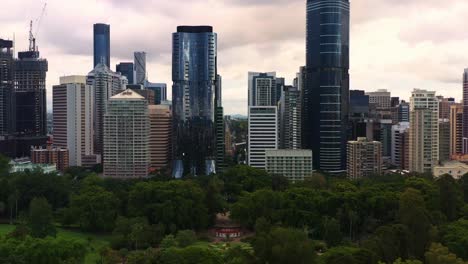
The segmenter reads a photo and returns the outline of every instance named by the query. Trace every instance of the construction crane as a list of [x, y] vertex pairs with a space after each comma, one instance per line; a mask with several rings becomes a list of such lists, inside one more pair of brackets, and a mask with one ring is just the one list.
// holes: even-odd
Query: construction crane
[[37, 25], [36, 31], [34, 35], [33, 32], [33, 23], [32, 19], [30, 22], [29, 41], [29, 51], [33, 51], [33, 52], [37, 51], [36, 43], [36, 39], [39, 32], [41, 22], [46, 10], [47, 4], [47, 2], [45, 2], [40, 15], [35, 21]]

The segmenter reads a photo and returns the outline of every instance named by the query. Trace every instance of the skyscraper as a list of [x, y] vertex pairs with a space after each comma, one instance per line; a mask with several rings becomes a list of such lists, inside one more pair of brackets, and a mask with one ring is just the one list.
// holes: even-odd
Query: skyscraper
[[438, 101], [435, 95], [435, 92], [415, 89], [412, 93], [410, 100], [410, 120], [409, 143], [410, 144], [409, 153], [410, 171], [422, 173], [428, 172], [432, 172], [433, 167], [438, 164], [439, 160], [439, 106]]
[[150, 162], [149, 143], [149, 123], [148, 108], [146, 99], [130, 89], [129, 89], [109, 98], [108, 108], [104, 118], [104, 163], [103, 161], [104, 176], [124, 179], [139, 178], [148, 176]]
[[125, 89], [127, 83], [126, 78], [122, 78], [122, 75], [112, 72], [105, 64], [99, 63], [87, 76], [86, 84], [93, 86], [94, 92], [94, 125], [93, 123], [94, 131], [94, 150], [95, 154], [103, 155], [103, 129], [104, 115], [107, 111], [107, 103], [109, 98], [115, 95], [120, 91]]
[[154, 83], [147, 81], [145, 81], [144, 87], [145, 89], [154, 91], [154, 103], [152, 103], [157, 105], [161, 104], [163, 101], [167, 101], [167, 87], [166, 83]]
[[347, 145], [347, 168], [348, 178], [354, 180], [375, 175], [380, 175], [382, 171], [382, 147], [380, 142], [374, 141], [370, 141], [363, 137], [359, 137], [356, 141], [349, 141]]
[[349, 96], [349, 37], [350, 9], [349, 0], [307, 0], [307, 7], [306, 65], [306, 84], [303, 95], [303, 138], [303, 148], [313, 150], [314, 155], [314, 168], [325, 171], [334, 172], [340, 172], [346, 170], [346, 151]]
[[449, 119], [439, 119], [439, 162], [444, 162], [450, 160], [450, 141], [451, 143], [450, 134], [450, 123]]
[[409, 148], [409, 134], [408, 136], [410, 126], [409, 122], [401, 122], [392, 126], [392, 137], [391, 156], [391, 160], [393, 165], [397, 166], [398, 169], [404, 170], [408, 170], [409, 166], [409, 156], [408, 152]]
[[149, 115], [150, 132], [149, 137], [150, 161], [150, 170], [158, 172], [162, 169], [169, 169], [170, 165], [172, 144], [172, 111], [169, 105], [148, 105]]
[[249, 106], [248, 118], [248, 164], [249, 166], [261, 169], [265, 169], [266, 165], [266, 155], [265, 157], [266, 150], [276, 150], [279, 148], [278, 125], [278, 108], [275, 106]]
[[[53, 86], [53, 133], [54, 139], [53, 144], [57, 147], [69, 149], [69, 160], [70, 166], [84, 166], [83, 159], [89, 158], [94, 154], [93, 137], [93, 125], [94, 87], [86, 84], [86, 76], [66, 76], [60, 78], [60, 85]], [[96, 156], [93, 160], [97, 161]]]
[[120, 73], [127, 78], [129, 84], [134, 84], [134, 64], [130, 62], [122, 62], [116, 65], [116, 72], [119, 73]]
[[257, 72], [248, 72], [248, 87], [249, 95], [248, 93], [249, 106], [274, 106], [278, 104], [279, 99], [277, 91], [278, 88], [277, 83], [276, 73], [274, 72], [263, 73]]
[[173, 33], [173, 68], [172, 72], [173, 86], [173, 111], [174, 159], [173, 174], [177, 179], [187, 174], [199, 175], [216, 173], [216, 141], [215, 110], [218, 104], [216, 102], [218, 90], [217, 81], [217, 35], [211, 26], [179, 26], [176, 33]]
[[15, 129], [15, 121], [14, 110], [14, 93], [13, 68], [14, 64], [13, 55], [13, 43], [12, 41], [0, 39], [0, 136], [10, 135], [14, 133]]
[[110, 25], [98, 23], [99, 24], [94, 24], [93, 28], [94, 30], [93, 34], [94, 38], [93, 37], [94, 43], [94, 61], [93, 68], [97, 66], [101, 62], [105, 64], [106, 66], [110, 68]]
[[146, 80], [147, 80], [146, 69], [146, 52], [134, 52], [134, 62], [135, 80], [135, 84], [139, 84], [144, 85]]
[[464, 112], [463, 119], [463, 154], [468, 154], [468, 104], [468, 68], [464, 70], [463, 79], [463, 114]]
[[301, 112], [300, 91], [296, 88], [292, 86], [284, 86], [283, 94], [280, 101], [279, 106], [280, 125], [279, 123], [280, 130], [280, 148], [285, 149], [301, 149]]
[[454, 104], [450, 106], [450, 154], [453, 155], [459, 154], [463, 154], [463, 143], [462, 145], [463, 139], [463, 115], [464, 117], [463, 108], [463, 104]]

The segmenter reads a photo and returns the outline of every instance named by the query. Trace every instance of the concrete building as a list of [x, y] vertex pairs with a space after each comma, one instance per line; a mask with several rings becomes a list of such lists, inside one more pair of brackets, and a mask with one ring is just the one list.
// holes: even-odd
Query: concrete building
[[300, 91], [296, 88], [292, 86], [284, 86], [282, 95], [280, 100], [279, 107], [280, 118], [279, 122], [280, 128], [280, 149], [301, 149], [301, 110]]
[[464, 163], [456, 161], [450, 161], [442, 164], [443, 165], [438, 165], [434, 167], [433, 172], [434, 177], [438, 178], [446, 174], [452, 175], [451, 176], [455, 179], [461, 179], [464, 175], [468, 173], [468, 165]]
[[15, 159], [10, 161], [10, 173], [19, 173], [27, 171], [31, 171], [40, 170], [45, 174], [58, 172], [55, 164], [48, 164], [32, 163], [30, 159], [26, 158], [18, 158], [20, 159]]
[[161, 171], [163, 169], [170, 169], [172, 138], [172, 111], [169, 105], [149, 105], [148, 108], [150, 129], [149, 134], [150, 165], [150, 171], [155, 172]]
[[369, 104], [372, 105], [377, 109], [390, 109], [391, 105], [391, 93], [384, 89], [380, 89], [374, 92], [369, 92], [365, 94], [369, 96]]
[[462, 138], [463, 144], [462, 142], [463, 148], [463, 154], [468, 154], [468, 68], [464, 70], [463, 77], [463, 112], [467, 114], [463, 114], [463, 140]]
[[104, 176], [113, 178], [128, 179], [147, 177], [149, 170], [150, 161], [149, 142], [149, 119], [147, 102], [144, 97], [129, 89], [109, 98], [107, 111], [104, 117], [104, 158], [103, 162]]
[[382, 143], [375, 141], [370, 141], [363, 137], [358, 139], [355, 141], [349, 141], [347, 148], [347, 173], [349, 179], [354, 180], [375, 175], [380, 175], [382, 172]]
[[31, 147], [31, 162], [35, 164], [54, 164], [57, 170], [63, 172], [69, 167], [69, 153], [68, 149], [64, 148], [55, 148], [49, 147], [45, 148], [39, 147]]
[[107, 107], [109, 98], [115, 95], [119, 92], [125, 89], [128, 80], [120, 74], [112, 72], [105, 64], [99, 63], [87, 76], [86, 84], [92, 86], [94, 90], [94, 125], [93, 123], [94, 131], [94, 150], [95, 154], [103, 155], [103, 131], [104, 115], [107, 111]]
[[455, 99], [453, 98], [445, 98], [442, 96], [437, 96], [437, 97], [439, 101], [439, 119], [449, 119], [450, 117], [450, 109], [451, 105], [455, 104]]
[[278, 175], [283, 176], [293, 182], [302, 181], [307, 177], [312, 176], [313, 166], [313, 159], [311, 150], [265, 150], [266, 162], [266, 168], [267, 172], [273, 175]]
[[402, 170], [409, 170], [409, 153], [408, 155], [409, 147], [409, 134], [410, 122], [402, 122], [392, 126], [392, 139], [391, 160], [393, 165]]
[[248, 134], [248, 165], [257, 168], [265, 169], [266, 165], [265, 154], [266, 150], [278, 150], [278, 111], [276, 106], [250, 106], [249, 109]]
[[82, 160], [86, 155], [88, 159], [93, 159], [95, 163], [99, 160], [94, 154], [93, 134], [94, 108], [94, 87], [86, 84], [86, 76], [66, 76], [60, 78], [60, 85], [53, 86], [53, 145], [60, 148], [65, 148], [69, 150], [69, 160], [70, 166], [82, 166], [84, 165]]
[[249, 106], [276, 106], [280, 99], [281, 91], [282, 90], [278, 91], [276, 72], [268, 72], [264, 73], [256, 72], [248, 72], [248, 86], [249, 92], [248, 97]]
[[454, 104], [450, 106], [450, 151], [451, 155], [463, 154], [463, 104]]
[[430, 91], [415, 89], [412, 93], [410, 101], [410, 141], [409, 139], [410, 149], [409, 155], [410, 159], [410, 171], [422, 173], [427, 172], [432, 172], [433, 167], [437, 165], [439, 161], [439, 113], [438, 108], [439, 104], [434, 92]]
[[444, 162], [450, 160], [450, 124], [449, 119], [439, 119], [439, 162]]

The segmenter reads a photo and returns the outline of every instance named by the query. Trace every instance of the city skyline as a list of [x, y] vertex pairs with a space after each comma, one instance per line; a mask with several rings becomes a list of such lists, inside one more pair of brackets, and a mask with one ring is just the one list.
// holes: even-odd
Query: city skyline
[[[223, 89], [225, 114], [247, 114], [247, 71], [276, 71], [278, 75], [286, 77], [286, 84], [290, 84], [300, 66], [305, 65], [305, 1], [230, 1], [207, 2], [203, 1], [160, 3], [156, 1], [145, 2], [145, 9], [140, 11], [141, 2], [122, 3], [118, 1], [89, 1], [71, 2], [64, 6], [62, 1], [48, 1], [46, 14], [41, 23], [37, 43], [42, 56], [48, 59], [50, 65], [47, 78], [48, 112], [51, 112], [51, 86], [58, 84], [60, 75], [85, 74], [91, 70], [93, 55], [92, 28], [94, 23], [106, 23], [111, 25], [111, 68], [121, 61], [131, 61], [134, 51], [146, 51], [148, 55], [148, 73], [151, 80], [171, 84], [171, 35], [179, 24], [206, 24], [215, 27], [219, 35], [219, 72], [223, 73]], [[461, 24], [456, 15], [468, 10], [468, 4], [455, 0], [444, 3], [444, 9], [436, 9], [441, 3], [422, 1], [407, 3], [380, 0], [376, 1], [352, 1], [350, 59], [351, 89], [362, 89], [368, 91], [387, 88], [394, 95], [408, 99], [412, 88], [434, 90], [441, 95], [454, 97], [459, 101], [461, 97], [462, 69], [466, 67], [468, 56], [462, 53], [462, 47], [468, 43], [468, 37], [454, 29]], [[27, 45], [28, 22], [39, 17], [44, 2], [24, 4], [21, 0], [5, 6], [0, 12], [3, 38], [12, 38], [15, 31], [16, 51], [26, 50]], [[256, 18], [253, 13], [258, 7], [276, 13], [274, 19], [265, 20]], [[207, 14], [202, 9], [213, 5], [219, 11], [214, 14]], [[244, 21], [247, 27], [238, 26], [237, 20]], [[443, 39], [436, 32], [446, 32]], [[245, 28], [259, 28], [255, 31], [244, 30]], [[278, 11], [287, 8], [287, 13]], [[120, 21], [127, 21], [124, 26]]]

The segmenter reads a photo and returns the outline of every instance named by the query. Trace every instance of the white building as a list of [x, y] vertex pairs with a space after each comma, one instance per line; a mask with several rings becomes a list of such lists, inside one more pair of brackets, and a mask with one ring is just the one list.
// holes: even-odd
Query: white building
[[[60, 78], [60, 85], [53, 86], [53, 143], [57, 147], [69, 149], [69, 166], [84, 166], [82, 159], [86, 156], [91, 156], [94, 154], [93, 141], [93, 123], [94, 91], [93, 86], [86, 84], [86, 76], [65, 76]], [[97, 161], [96, 156], [93, 160]]]
[[278, 111], [276, 106], [250, 106], [249, 109], [248, 134], [248, 165], [258, 168], [265, 169], [266, 165], [265, 154], [266, 150], [277, 150], [279, 141], [278, 136]]
[[261, 73], [257, 72], [248, 72], [248, 88], [249, 94], [248, 98], [249, 106], [275, 106], [279, 100], [280, 94], [277, 90], [276, 77], [276, 73], [274, 72]]
[[432, 172], [434, 166], [438, 165], [439, 159], [439, 103], [437, 97], [435, 96], [435, 92], [423, 90], [415, 89], [412, 93], [410, 100], [410, 110], [409, 155], [409, 171], [418, 172], [422, 173], [427, 172]]
[[285, 177], [294, 182], [303, 180], [307, 177], [312, 175], [313, 168], [312, 151], [310, 150], [265, 150], [266, 160], [266, 169], [270, 174], [275, 175], [280, 175]]
[[149, 143], [149, 130], [150, 130], [148, 109], [146, 99], [130, 89], [128, 89], [110, 98], [107, 111], [104, 118], [104, 176], [109, 177], [125, 179], [146, 177], [148, 175], [150, 162]]
[[438, 165], [434, 167], [433, 171], [433, 175], [437, 178], [447, 174], [451, 175], [454, 179], [461, 179], [464, 175], [468, 173], [468, 165], [457, 161], [449, 161], [451, 162], [447, 162], [442, 165]]

